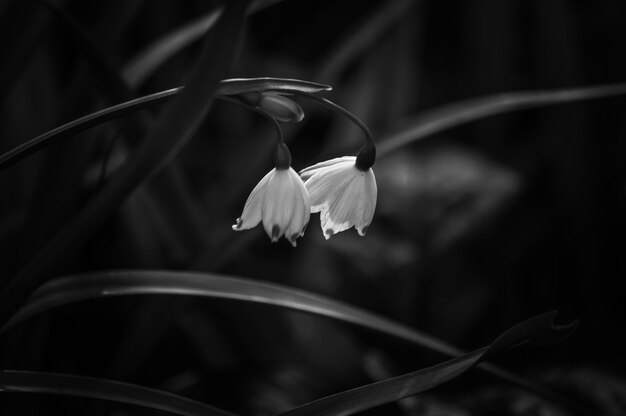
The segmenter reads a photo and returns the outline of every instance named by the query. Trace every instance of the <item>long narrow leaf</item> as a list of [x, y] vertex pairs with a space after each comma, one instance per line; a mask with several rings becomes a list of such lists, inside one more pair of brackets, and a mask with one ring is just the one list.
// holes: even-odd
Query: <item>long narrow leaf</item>
[[18, 79], [23, 73], [31, 58], [36, 55], [38, 44], [49, 27], [51, 20], [49, 14], [34, 2], [11, 1], [6, 3], [6, 7], [2, 8], [0, 15], [0, 39], [6, 40], [0, 50], [0, 109], [7, 104], [7, 100], [13, 87], [19, 84]]
[[554, 326], [553, 321], [556, 314], [552, 312], [537, 316], [512, 327], [495, 340], [490, 346], [482, 348], [445, 362], [420, 370], [325, 397], [290, 410], [282, 414], [286, 416], [333, 415], [349, 415], [404, 398], [428, 390], [459, 376], [487, 358], [509, 348], [526, 344], [550, 344], [557, 343], [567, 338], [576, 327], [576, 323], [564, 326]]
[[[111, 120], [122, 117], [143, 109], [158, 105], [171, 100], [182, 91], [184, 87], [178, 87], [145, 96], [103, 109], [67, 123], [23, 143], [0, 156], [0, 172], [38, 151], [61, 140], [72, 136], [82, 131], [99, 125]], [[264, 77], [266, 78], [238, 79], [229, 79], [221, 81], [215, 94], [217, 98], [251, 92], [270, 91], [281, 91], [288, 92], [293, 90], [309, 93], [315, 93], [331, 90], [330, 86], [302, 80], [274, 78]]]
[[50, 281], [36, 290], [26, 303], [3, 330], [20, 322], [29, 317], [47, 310], [70, 303], [103, 297], [114, 296], [159, 294], [172, 295], [184, 295], [231, 299], [272, 305], [298, 310], [328, 317], [387, 334], [450, 356], [460, 355], [461, 350], [411, 328], [388, 319], [349, 305], [312, 293], [275, 284], [240, 278], [204, 273], [170, 271], [120, 270], [75, 275]]
[[387, 154], [401, 147], [426, 137], [466, 123], [495, 115], [520, 110], [614, 96], [626, 94], [626, 84], [621, 83], [588, 87], [540, 91], [527, 91], [503, 93], [461, 101], [423, 112], [410, 124], [396, 133], [381, 139], [377, 153], [379, 157]]
[[326, 82], [332, 82], [344, 68], [348, 66], [350, 62], [361, 54], [372, 49], [372, 45], [396, 23], [398, 19], [406, 16], [409, 11], [410, 7], [418, 3], [418, 0], [398, 0], [400, 1], [386, 2], [382, 3], [380, 7], [372, 11], [369, 17], [344, 39], [338, 42], [336, 47], [321, 61], [323, 64], [317, 72], [320, 79]]
[[0, 392], [41, 393], [100, 399], [141, 406], [184, 416], [233, 416], [234, 414], [175, 394], [132, 384], [105, 379], [54, 373], [47, 373], [27, 371], [13, 371], [5, 370], [0, 372]]
[[[130, 86], [136, 87], [140, 85], [166, 61], [179, 52], [196, 41], [207, 31], [213, 27], [219, 16], [219, 10], [214, 10], [199, 18], [187, 23], [158, 39], [141, 51], [127, 63], [123, 71], [123, 77]], [[274, 0], [272, 1], [258, 1], [254, 2], [248, 7], [247, 12], [252, 13], [262, 10], [282, 0]]]
[[97, 74], [98, 79], [101, 83], [100, 90], [104, 96], [111, 100], [116, 100], [117, 96], [127, 100], [131, 96], [129, 87], [119, 75], [118, 69], [111, 59], [98, 47], [97, 43], [92, 37], [87, 29], [68, 12], [65, 8], [54, 2], [49, 0], [40, 0], [40, 4], [45, 7], [50, 11], [61, 28], [69, 34], [68, 39], [72, 43], [72, 47], [83, 55], [91, 65], [91, 70]]
[[99, 125], [111, 120], [131, 114], [137, 111], [169, 101], [182, 90], [182, 87], [172, 89], [163, 91], [145, 96], [113, 106], [106, 108], [69, 122], [23, 143], [0, 156], [0, 171], [5, 169], [20, 161], [30, 155], [65, 138], [70, 137], [80, 132]]
[[142, 84], [160, 65], [182, 49], [199, 39], [202, 35], [214, 25], [220, 14], [220, 10], [214, 10], [209, 13], [201, 17], [166, 35], [149, 46], [134, 57], [131, 61], [127, 63], [123, 71], [123, 77], [130, 86], [135, 87]]
[[34, 289], [46, 280], [70, 253], [76, 252], [89, 237], [137, 187], [165, 166], [169, 160], [175, 156], [190, 139], [207, 113], [220, 80], [226, 76], [237, 54], [243, 23], [243, 12], [247, 3], [243, 1], [226, 2], [221, 18], [209, 34], [202, 54], [190, 75], [188, 85], [172, 104], [163, 112], [140, 146], [94, 198], [90, 200], [78, 214], [6, 287], [0, 298], [0, 322], [7, 322]]
[[[181, 295], [228, 299], [272, 305], [297, 310], [338, 320], [380, 333], [395, 337], [421, 347], [427, 348], [452, 357], [462, 354], [462, 350], [436, 338], [394, 321], [355, 307], [312, 293], [275, 284], [246, 279], [206, 273], [167, 271], [154, 271], [120, 270], [76, 275], [52, 280], [36, 290], [28, 301], [2, 330], [6, 330], [27, 318], [59, 306], [81, 301], [111, 296], [142, 295], [158, 294], [163, 295]], [[554, 402], [567, 405], [567, 400], [535, 384], [490, 364], [481, 364], [480, 368], [502, 379]]]

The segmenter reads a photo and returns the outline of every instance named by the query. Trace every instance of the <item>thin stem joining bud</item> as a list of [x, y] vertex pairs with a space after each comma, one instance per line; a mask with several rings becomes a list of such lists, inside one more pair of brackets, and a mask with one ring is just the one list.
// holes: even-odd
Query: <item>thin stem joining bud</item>
[[356, 166], [359, 170], [367, 171], [374, 164], [376, 156], [376, 148], [372, 133], [364, 122], [360, 120], [357, 116], [341, 106], [326, 98], [303, 92], [297, 91], [289, 91], [291, 93], [307, 97], [346, 117], [361, 129], [365, 137], [365, 144], [359, 151], [357, 155]]

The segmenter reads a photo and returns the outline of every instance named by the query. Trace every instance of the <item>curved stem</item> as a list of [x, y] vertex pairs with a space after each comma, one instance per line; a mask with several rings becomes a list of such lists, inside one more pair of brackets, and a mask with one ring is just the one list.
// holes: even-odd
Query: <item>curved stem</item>
[[44, 148], [49, 145], [57, 142], [64, 138], [98, 125], [110, 120], [121, 117], [152, 106], [169, 101], [175, 97], [185, 87], [178, 87], [145, 96], [113, 106], [104, 109], [74, 120], [49, 131], [28, 141], [23, 143], [0, 156], [0, 172], [30, 155]]
[[277, 144], [280, 144], [279, 145], [284, 143], [284, 138], [282, 129], [278, 121], [274, 118], [266, 114], [265, 113], [266, 118], [273, 124], [276, 130], [277, 136]]
[[305, 96], [315, 101], [348, 118], [361, 129], [365, 136], [365, 143], [357, 153], [355, 164], [356, 168], [362, 171], [367, 171], [374, 165], [376, 157], [376, 146], [371, 132], [365, 123], [356, 116], [341, 106], [325, 98], [301, 92], [294, 92], [294, 93]]
[[275, 126], [277, 137], [277, 145], [273, 157], [273, 162], [276, 168], [281, 169], [288, 169], [291, 165], [291, 154], [288, 148], [284, 142], [284, 138], [282, 129], [278, 120], [259, 108], [247, 104], [241, 100], [225, 96], [220, 97], [215, 97], [230, 101], [235, 102], [251, 110], [260, 114]]
[[373, 136], [366, 124], [355, 115], [346, 109], [330, 100], [326, 98], [317, 96], [312, 94], [300, 92], [301, 91], [288, 91], [290, 93], [303, 96], [313, 100], [346, 117], [360, 128], [364, 134], [366, 141], [366, 146], [375, 146]]
[[226, 96], [216, 96], [215, 98], [235, 103], [243, 106], [261, 115], [265, 118], [272, 123], [276, 130], [277, 136], [277, 144], [280, 144], [284, 143], [284, 137], [282, 129], [280, 125], [276, 119], [264, 111], [256, 107], [250, 105], [239, 99], [232, 96], [224, 95]]
[[[69, 122], [23, 143], [0, 156], [0, 172], [36, 152], [62, 139], [113, 119], [118, 118], [155, 105], [170, 101], [183, 90], [184, 86], [159, 92], [121, 103], [95, 112]], [[266, 78], [236, 79], [226, 79], [221, 81], [215, 94], [215, 98], [227, 99], [247, 92], [264, 91], [276, 91], [286, 93], [300, 93], [313, 98], [311, 94], [330, 90], [330, 86], [300, 80], [264, 77]]]

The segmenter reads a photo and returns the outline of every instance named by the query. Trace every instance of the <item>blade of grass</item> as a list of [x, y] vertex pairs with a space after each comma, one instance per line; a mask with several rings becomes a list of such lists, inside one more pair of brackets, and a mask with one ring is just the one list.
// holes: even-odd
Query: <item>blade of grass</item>
[[51, 12], [59, 26], [69, 34], [68, 38], [71, 42], [75, 50], [80, 51], [90, 64], [92, 69], [97, 75], [99, 82], [101, 92], [110, 100], [114, 100], [118, 97], [122, 97], [122, 99], [127, 99], [131, 97], [131, 91], [126, 83], [118, 74], [119, 72], [112, 60], [103, 53], [87, 30], [71, 15], [62, 7], [52, 1], [46, 0], [38, 0], [41, 5]]
[[[462, 354], [462, 350], [439, 339], [396, 322], [361, 309], [312, 293], [275, 284], [240, 278], [207, 273], [182, 272], [157, 270], [153, 271], [121, 270], [76, 275], [53, 280], [45, 284], [35, 291], [24, 306], [0, 332], [3, 332], [27, 318], [59, 306], [81, 301], [111, 296], [142, 295], [180, 295], [227, 299], [265, 304], [292, 309], [331, 318], [403, 340], [415, 345], [453, 357]], [[567, 400], [536, 384], [489, 364], [481, 364], [479, 368], [499, 378], [556, 403], [571, 407]]]
[[2, 370], [0, 374], [0, 392], [39, 393], [73, 396], [106, 400], [150, 408], [184, 416], [233, 416], [233, 413], [167, 392], [127, 383], [99, 378], [52, 373], [25, 371]]
[[219, 16], [219, 10], [214, 10], [201, 17], [188, 23], [158, 40], [139, 53], [124, 66], [122, 77], [131, 87], [136, 87], [142, 84], [162, 63], [187, 46], [196, 41], [215, 24]]
[[377, 148], [377, 155], [381, 157], [399, 148], [426, 137], [457, 126], [473, 121], [503, 113], [546, 106], [622, 95], [626, 94], [626, 83], [620, 83], [587, 87], [539, 91], [529, 91], [511, 92], [470, 99], [442, 106], [422, 113], [406, 127], [395, 133], [381, 139]]
[[49, 15], [33, 2], [11, 1], [0, 16], [0, 37], [3, 41], [0, 50], [0, 95], [0, 109], [5, 105], [12, 89], [18, 79], [31, 58], [37, 50], [37, 45], [47, 30], [51, 20]]
[[80, 132], [99, 125], [111, 120], [128, 115], [140, 110], [172, 100], [182, 89], [182, 87], [172, 89], [163, 91], [142, 97], [100, 110], [69, 122], [23, 143], [0, 156], [0, 171], [5, 169], [34, 153], [65, 138], [70, 137]]
[[[185, 87], [179, 87], [151, 94], [100, 110], [69, 122], [23, 143], [0, 156], [0, 172], [32, 154], [65, 138], [71, 137], [82, 131], [99, 125], [111, 120], [126, 116], [138, 111], [170, 101], [180, 94]], [[215, 94], [216, 97], [236, 95], [250, 92], [267, 91], [291, 91], [296, 90], [311, 93], [316, 93], [330, 90], [329, 86], [306, 81], [298, 80], [274, 78], [254, 78], [252, 79], [227, 79], [221, 81]]]
[[[213, 27], [219, 15], [218, 10], [213, 10], [205, 15], [178, 28], [158, 39], [134, 56], [125, 66], [123, 70], [123, 78], [130, 86], [135, 87], [140, 85], [166, 61], [179, 52], [196, 41], [206, 32]], [[271, 6], [276, 3], [283, 0], [275, 0], [273, 1], [257, 1], [252, 3], [247, 10], [247, 14], [251, 14]]]
[[359, 26], [343, 40], [337, 44], [337, 47], [330, 52], [327, 57], [321, 60], [323, 64], [321, 68], [317, 71], [318, 77], [326, 82], [333, 82], [344, 68], [358, 55], [371, 49], [377, 38], [381, 36], [395, 23], [397, 19], [404, 17], [407, 13], [411, 6], [415, 5], [420, 0], [402, 0], [383, 3], [380, 7], [374, 10], [363, 24]]
[[328, 396], [297, 407], [281, 414], [285, 416], [332, 415], [349, 415], [414, 395], [433, 388], [452, 379], [457, 377], [491, 356], [510, 348], [527, 344], [535, 344], [539, 345], [557, 343], [568, 337], [576, 327], [576, 323], [565, 326], [555, 326], [553, 321], [557, 313], [550, 312], [540, 315], [518, 324], [506, 331], [489, 346], [474, 351], [430, 367]]
[[167, 271], [122, 271], [116, 271], [82, 274], [50, 281], [35, 291], [26, 304], [12, 319], [5, 329], [31, 316], [55, 307], [74, 302], [109, 296], [160, 294], [200, 296], [221, 298], [261, 303], [293, 309], [329, 317], [388, 334], [421, 346], [452, 356], [459, 354], [460, 350], [434, 338], [387, 319], [348, 305], [311, 293], [274, 284], [239, 278], [207, 273], [202, 273]]
[[64, 257], [76, 252], [89, 237], [133, 191], [137, 187], [162, 168], [169, 160], [175, 156], [191, 137], [208, 111], [220, 79], [224, 78], [234, 61], [242, 31], [245, 1], [226, 2], [221, 18], [208, 36], [203, 52], [189, 77], [188, 87], [179, 96], [161, 115], [140, 146], [95, 197], [89, 201], [81, 211], [7, 286], [0, 297], [0, 322], [6, 322], [26, 299], [31, 292], [51, 275]]
[[[150, 206], [152, 224], [143, 227], [146, 231], [162, 238], [148, 238], [149, 243], [140, 248], [163, 246], [166, 253], [191, 253], [191, 247], [203, 246], [205, 235], [200, 230], [206, 229], [201, 221], [204, 217], [195, 213], [187, 192], [187, 183], [180, 177], [179, 161], [174, 160], [140, 192], [144, 197], [142, 202], [154, 201]], [[92, 69], [89, 76], [93, 77], [105, 105], [111, 105], [128, 100], [133, 95], [131, 90], [119, 72], [115, 61], [99, 43], [95, 41], [90, 29], [84, 26], [63, 8], [46, 0], [38, 0], [45, 6], [52, 11], [60, 25], [68, 34], [68, 40], [76, 46], [75, 50], [89, 63]], [[123, 140], [121, 146], [129, 144], [131, 149], [155, 121], [151, 114], [145, 112], [138, 116], [121, 120], [113, 128], [123, 133], [115, 136]], [[58, 204], [52, 201], [46, 204], [32, 204], [47, 209], [54, 210]], [[101, 172], [107, 172], [108, 155], [103, 155]], [[113, 150], [116, 140], [112, 139], [109, 149]], [[142, 227], [134, 227], [129, 228], [134, 231]], [[54, 185], [43, 189], [55, 189]], [[124, 210], [127, 215], [132, 210]], [[100, 188], [104, 180], [96, 187]], [[135, 221], [133, 225], [143, 223]], [[220, 13], [215, 13], [216, 20]], [[72, 146], [82, 146], [78, 143]], [[60, 157], [66, 157], [63, 152]], [[172, 224], [176, 218], [176, 225]], [[138, 254], [143, 252], [137, 249]]]

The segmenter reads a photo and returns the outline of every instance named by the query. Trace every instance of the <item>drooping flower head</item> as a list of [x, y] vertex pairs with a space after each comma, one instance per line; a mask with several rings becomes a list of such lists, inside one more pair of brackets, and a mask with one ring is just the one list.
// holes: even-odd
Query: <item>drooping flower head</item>
[[309, 194], [312, 213], [320, 212], [320, 224], [326, 239], [337, 233], [344, 231], [354, 226], [360, 235], [364, 236], [373, 218], [377, 199], [377, 188], [374, 174], [370, 166], [359, 164], [356, 156], [344, 156], [319, 163], [304, 169], [300, 173]]
[[[234, 231], [254, 228], [260, 221], [273, 242], [284, 235], [295, 246], [297, 237], [302, 235], [312, 213], [320, 212], [321, 226], [326, 239], [339, 232], [355, 227], [360, 235], [364, 236], [373, 218], [377, 197], [376, 181], [372, 169], [376, 156], [376, 147], [369, 128], [357, 117], [344, 108], [325, 98], [316, 96], [318, 92], [330, 90], [329, 86], [318, 84], [304, 84], [299, 80], [294, 87], [292, 79], [281, 87], [267, 88], [263, 83], [253, 82], [259, 91], [238, 91], [238, 99], [268, 118], [277, 127], [278, 143], [274, 169], [267, 174], [254, 189], [246, 202], [242, 215], [233, 226]], [[282, 130], [278, 122], [298, 122], [305, 116], [298, 103], [290, 99], [291, 95], [306, 96], [348, 118], [364, 132], [365, 143], [356, 156], [347, 156], [316, 164], [301, 171], [302, 180], [290, 166], [291, 158], [282, 136]]]
[[246, 202], [241, 216], [232, 227], [235, 231], [250, 229], [255, 227], [261, 222], [272, 242], [277, 242], [282, 235], [295, 247], [297, 238], [303, 235], [310, 216], [310, 206], [308, 194], [301, 178], [290, 166], [290, 157], [287, 147], [282, 143], [278, 145], [275, 159], [276, 167], [264, 176], [252, 191]]

